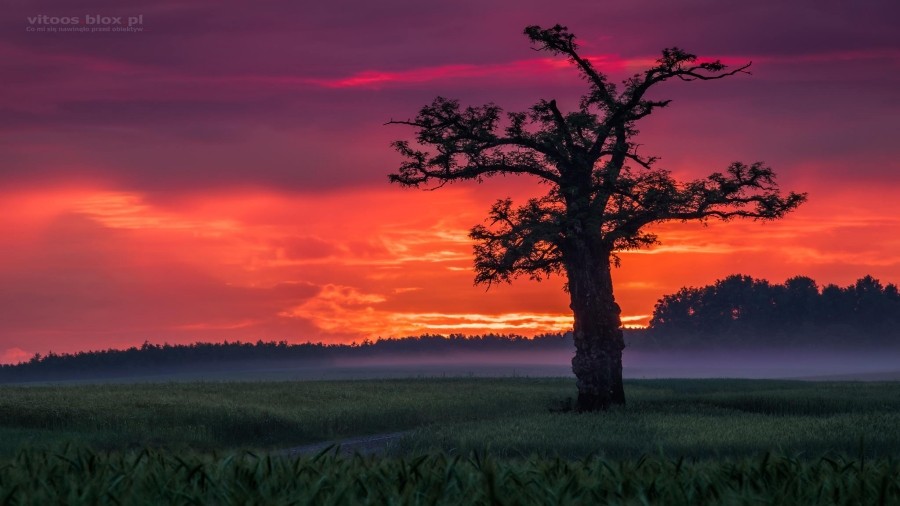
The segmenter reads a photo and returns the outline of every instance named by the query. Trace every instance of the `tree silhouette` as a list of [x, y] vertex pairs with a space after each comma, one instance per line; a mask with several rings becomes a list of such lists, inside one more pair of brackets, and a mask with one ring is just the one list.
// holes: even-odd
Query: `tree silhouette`
[[707, 81], [747, 73], [748, 64], [729, 71], [721, 62], [698, 62], [697, 57], [678, 48], [665, 48], [654, 66], [624, 81], [621, 91], [578, 52], [575, 36], [559, 24], [548, 29], [530, 25], [524, 32], [538, 50], [567, 58], [587, 81], [588, 89], [573, 112], [563, 112], [554, 100], [540, 100], [526, 112], [503, 113], [496, 104], [461, 108], [459, 101], [438, 97], [412, 120], [388, 122], [416, 127], [415, 145], [403, 139], [392, 144], [404, 158], [397, 172], [388, 176], [391, 182], [410, 187], [432, 186], [505, 174], [528, 174], [550, 185], [547, 194], [517, 207], [508, 198], [497, 201], [489, 211], [489, 224], [473, 227], [476, 284], [491, 284], [524, 275], [536, 279], [555, 274], [566, 274], [574, 320], [575, 355], [572, 362], [578, 385], [577, 409], [584, 411], [600, 410], [625, 401], [622, 385], [622, 338], [620, 311], [613, 294], [611, 267], [619, 262], [616, 252], [655, 244], [658, 238], [644, 227], [661, 221], [743, 218], [777, 219], [804, 202], [805, 194], [780, 195], [773, 170], [761, 164], [732, 163], [724, 173], [717, 172], [703, 179], [679, 183], [668, 171], [654, 167], [655, 158], [638, 154], [635, 123], [671, 102], [646, 98], [649, 89], [668, 80]]
[[868, 275], [843, 288], [833, 284], [825, 285], [820, 291], [814, 279], [803, 276], [791, 277], [782, 284], [770, 284], [767, 280], [736, 274], [702, 287], [683, 288], [673, 294], [663, 296], [656, 304], [647, 334], [653, 342], [667, 346], [787, 346], [798, 345], [822, 347], [830, 345], [847, 346], [879, 346], [900, 344], [897, 338], [900, 333], [900, 297], [897, 286], [891, 283], [884, 285], [877, 279]]
[[795, 327], [803, 323], [812, 321], [820, 296], [818, 287], [814, 279], [804, 276], [797, 276], [786, 280], [783, 288], [776, 297], [776, 304], [778, 308], [778, 322], [788, 327]]

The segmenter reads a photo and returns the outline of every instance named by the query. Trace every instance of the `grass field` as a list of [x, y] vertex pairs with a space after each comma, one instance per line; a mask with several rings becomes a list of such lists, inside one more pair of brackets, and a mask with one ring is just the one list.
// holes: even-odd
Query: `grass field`
[[[900, 503], [900, 383], [808, 382], [745, 380], [636, 380], [625, 383], [629, 406], [598, 415], [551, 412], [574, 392], [571, 379], [533, 378], [458, 378], [313, 382], [191, 383], [0, 387], [0, 504], [59, 502], [60, 496], [43, 496], [27, 477], [54, 484], [46, 494], [75, 494], [69, 502], [185, 502], [241, 503], [255, 490], [283, 503], [285, 490], [303, 489], [305, 499], [318, 490], [320, 503], [356, 501], [432, 503], [435, 497], [471, 497], [489, 503], [492, 496], [562, 502], [603, 499], [636, 504], [651, 502], [791, 503], [790, 497], [810, 503], [860, 503]], [[410, 431], [389, 449], [387, 458], [296, 460], [265, 456], [271, 451], [314, 442], [395, 431]], [[107, 494], [118, 499], [89, 500]]]
[[676, 505], [720, 504], [815, 505], [885, 505], [900, 502], [900, 462], [884, 459], [873, 462], [821, 459], [813, 462], [770, 455], [718, 462], [661, 459], [657, 457], [613, 461], [596, 458], [573, 461], [535, 458], [502, 462], [480, 454], [464, 458], [433, 454], [412, 458], [335, 458], [331, 456], [294, 459], [237, 455], [222, 458], [144, 451], [121, 455], [104, 455], [85, 450], [69, 449], [59, 453], [26, 452], [0, 467], [0, 500], [4, 504], [37, 505], [60, 504], [312, 504], [488, 504], [492, 505], [547, 504], [653, 504]]
[[571, 390], [571, 381], [547, 379], [534, 380], [516, 379], [431, 379], [427, 380], [381, 380], [318, 382], [285, 382], [130, 384], [18, 387], [0, 387], [0, 454], [10, 455], [22, 444], [46, 447], [69, 441], [77, 441], [104, 450], [152, 447], [206, 451], [244, 448], [266, 450], [343, 437], [418, 428], [441, 422], [488, 421], [502, 417], [523, 416], [533, 412], [546, 412], [548, 404]]
[[343, 437], [412, 430], [395, 450], [412, 453], [437, 449], [460, 452], [487, 451], [498, 457], [555, 456], [579, 458], [594, 454], [622, 458], [646, 453], [694, 457], [742, 457], [770, 450], [789, 455], [819, 456], [828, 453], [859, 454], [861, 443], [870, 457], [900, 455], [900, 383], [806, 382], [746, 380], [639, 380], [627, 382], [628, 407], [601, 414], [554, 413], [550, 411], [574, 392], [571, 379], [525, 378], [488, 379], [436, 379], [305, 382], [190, 383], [19, 387], [0, 386], [0, 455], [11, 456], [20, 446], [51, 448], [70, 441], [106, 451], [149, 447], [207, 452], [239, 449], [270, 450]]

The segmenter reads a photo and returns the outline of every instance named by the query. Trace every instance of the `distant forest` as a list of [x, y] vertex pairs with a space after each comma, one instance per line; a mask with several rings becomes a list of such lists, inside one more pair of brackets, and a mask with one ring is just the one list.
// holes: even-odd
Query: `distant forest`
[[0, 382], [18, 381], [57, 380], [94, 373], [101, 375], [138, 375], [150, 372], [157, 374], [184, 370], [190, 367], [201, 367], [206, 370], [223, 370], [234, 364], [259, 363], [261, 367], [281, 364], [301, 366], [327, 366], [339, 360], [364, 359], [386, 357], [446, 356], [456, 354], [476, 354], [530, 352], [574, 349], [571, 334], [545, 334], [530, 338], [513, 335], [488, 334], [476, 336], [452, 335], [448, 336], [436, 335], [383, 339], [350, 344], [333, 344], [313, 343], [291, 344], [285, 341], [275, 342], [234, 342], [154, 345], [146, 342], [141, 346], [120, 350], [87, 351], [70, 354], [37, 354], [28, 361], [15, 365], [0, 365]]
[[683, 288], [674, 294], [665, 296], [656, 304], [648, 331], [641, 340], [644, 345], [686, 346], [715, 344], [719, 346], [740, 345], [776, 346], [819, 345], [868, 346], [900, 343], [900, 296], [897, 285], [885, 285], [871, 276], [866, 276], [845, 287], [829, 284], [820, 289], [812, 278], [800, 276], [791, 278], [781, 285], [743, 275], [732, 275], [713, 284], [698, 288]]
[[[635, 349], [827, 347], [842, 348], [900, 346], [900, 295], [895, 284], [884, 285], [869, 275], [844, 288], [831, 284], [820, 289], [810, 277], [794, 277], [779, 285], [742, 275], [733, 275], [704, 287], [683, 289], [659, 299], [647, 330], [625, 329], [626, 346]], [[574, 346], [571, 334], [543, 334], [532, 338], [513, 335], [427, 335], [345, 344], [266, 342], [197, 343], [188, 345], [150, 344], [119, 350], [88, 351], [71, 354], [37, 354], [28, 361], [15, 365], [0, 365], [0, 382], [65, 379], [95, 373], [99, 375], [133, 375], [172, 372], [198, 367], [209, 370], [223, 370], [236, 363], [257, 363], [262, 367], [280, 363], [301, 366], [327, 366], [341, 360], [387, 357], [444, 356], [456, 354], [506, 354], [526, 352], [572, 351]]]

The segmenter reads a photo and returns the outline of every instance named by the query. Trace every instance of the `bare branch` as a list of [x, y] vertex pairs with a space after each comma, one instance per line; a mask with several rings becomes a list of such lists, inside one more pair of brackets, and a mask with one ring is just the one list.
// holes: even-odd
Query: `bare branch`
[[[704, 64], [681, 70], [674, 73], [674, 75], [685, 81], [702, 80], [706, 81], [722, 79], [728, 77], [741, 73], [749, 75], [753, 75], [746, 70], [752, 65], [752, 61], [744, 65], [731, 71], [718, 74], [702, 74], [698, 72], [701, 70], [709, 70], [708, 67]], [[721, 68], [725, 68], [723, 64]]]
[[557, 24], [547, 30], [535, 25], [526, 27], [524, 33], [532, 42], [540, 44], [537, 50], [547, 51], [553, 54], [562, 54], [567, 56], [582, 72], [585, 77], [592, 85], [593, 93], [599, 101], [611, 109], [616, 105], [611, 85], [607, 82], [605, 76], [594, 69], [592, 64], [577, 53], [577, 45], [574, 41], [574, 35], [570, 33], [566, 27]]
[[654, 109], [668, 106], [671, 101], [649, 101], [642, 99], [647, 91], [655, 85], [675, 77], [685, 81], [701, 80], [705, 81], [721, 79], [739, 74], [751, 74], [747, 70], [752, 64], [752, 62], [729, 71], [724, 70], [728, 67], [719, 61], [707, 62], [694, 65], [689, 65], [697, 60], [697, 56], [676, 47], [663, 49], [661, 57], [657, 61], [657, 65], [645, 71], [642, 78], [639, 74], [627, 81], [627, 87], [618, 100], [621, 105], [622, 119], [626, 121], [635, 121], [651, 114]]

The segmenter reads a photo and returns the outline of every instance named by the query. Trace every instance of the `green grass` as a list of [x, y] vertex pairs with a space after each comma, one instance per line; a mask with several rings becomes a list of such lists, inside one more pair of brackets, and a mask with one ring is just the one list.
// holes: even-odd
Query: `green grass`
[[634, 458], [645, 453], [702, 458], [745, 457], [768, 451], [809, 458], [835, 454], [857, 456], [862, 445], [868, 457], [900, 456], [900, 383], [823, 383], [747, 380], [643, 380], [626, 382], [628, 406], [600, 414], [551, 413], [549, 408], [574, 393], [571, 379], [489, 378], [315, 382], [122, 384], [68, 386], [0, 387], [0, 455], [10, 456], [21, 447], [53, 449], [69, 441], [101, 450], [123, 450], [150, 447], [182, 451], [271, 450], [338, 438], [405, 430], [413, 431], [394, 448], [399, 453], [418, 453], [436, 450], [452, 453], [488, 452], [499, 458], [538, 456], [576, 458], [598, 455], [613, 458]]
[[[900, 383], [819, 383], [747, 380], [646, 380], [626, 382], [629, 405], [605, 413], [583, 414], [550, 412], [573, 393], [572, 379], [485, 378], [314, 382], [122, 384], [0, 387], [0, 504], [550, 504], [900, 504]], [[269, 451], [319, 441], [400, 430], [411, 431], [382, 458], [276, 457]]]
[[821, 459], [814, 462], [768, 455], [723, 462], [673, 460], [648, 458], [613, 461], [595, 458], [578, 461], [534, 458], [516, 461], [501, 461], [478, 455], [462, 458], [436, 454], [414, 458], [352, 459], [329, 457], [290, 459], [239, 455], [223, 458], [171, 454], [147, 451], [113, 455], [69, 448], [59, 453], [23, 452], [0, 468], [0, 500], [5, 504], [29, 505], [64, 504], [397, 504], [654, 504], [677, 505], [716, 504], [874, 504], [896, 504], [900, 499], [900, 462], [886, 459], [873, 462]]
[[702, 458], [743, 457], [769, 451], [809, 458], [831, 455], [858, 455], [863, 450], [868, 457], [900, 456], [900, 383], [823, 383], [747, 380], [651, 380], [627, 382], [628, 406], [602, 414], [556, 414], [538, 411], [487, 420], [439, 423], [423, 427], [402, 442], [400, 450], [412, 453], [437, 449], [464, 454], [474, 451], [484, 451], [498, 457], [557, 456], [576, 458], [594, 454], [614, 458], [627, 458], [645, 454]]
[[245, 448], [276, 449], [344, 437], [411, 429], [439, 422], [463, 422], [546, 411], [550, 401], [571, 390], [571, 381], [551, 379], [430, 379], [426, 380], [380, 380], [323, 382], [116, 384], [65, 386], [0, 386], [0, 455], [10, 455], [23, 446], [49, 448], [71, 441], [105, 450], [151, 447], [205, 451]]

